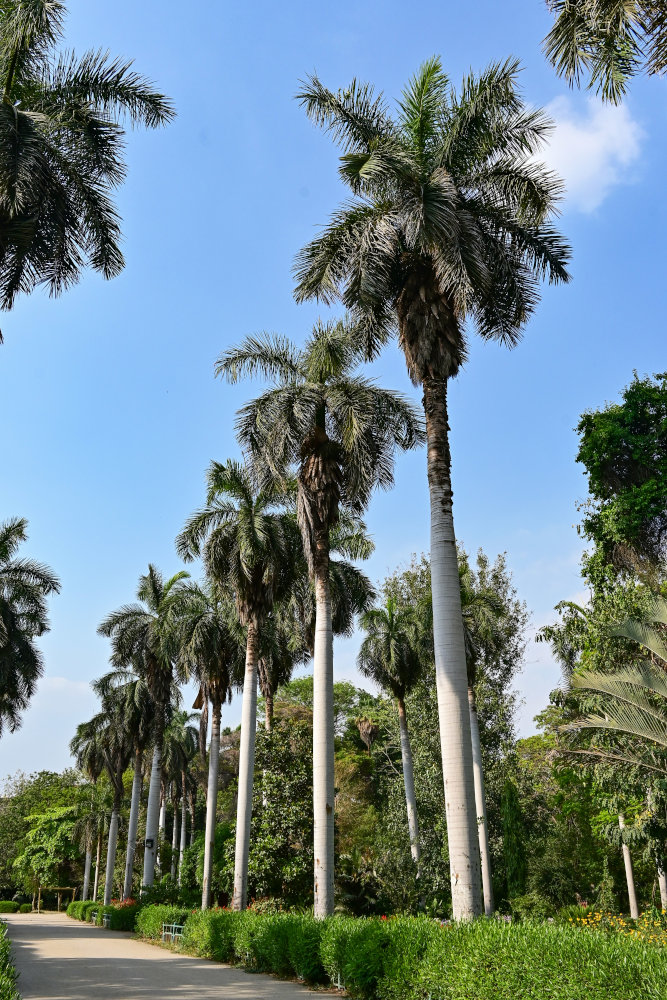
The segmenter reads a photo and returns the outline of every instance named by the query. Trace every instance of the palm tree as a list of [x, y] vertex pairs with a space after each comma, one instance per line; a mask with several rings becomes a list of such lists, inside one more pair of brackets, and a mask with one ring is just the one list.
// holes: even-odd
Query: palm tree
[[165, 730], [163, 749], [162, 765], [172, 792], [173, 816], [171, 873], [174, 877], [178, 845], [177, 835], [178, 825], [177, 807], [180, 788], [184, 803], [187, 787], [187, 773], [197, 751], [199, 731], [198, 724], [200, 715], [196, 712], [176, 711], [172, 716]]
[[3, 99], [0, 109], [0, 307], [10, 309], [18, 292], [30, 292], [39, 284], [46, 284], [51, 294], [58, 294], [77, 281], [86, 263], [109, 279], [119, 273], [124, 265], [121, 244], [120, 220], [111, 196], [125, 177], [123, 119], [152, 128], [168, 123], [175, 115], [171, 103], [146, 79], [134, 71], [130, 62], [112, 58], [101, 50], [90, 50], [78, 59], [73, 53], [55, 52], [63, 33], [66, 6], [57, 0], [7, 0], [0, 14], [0, 83]]
[[112, 639], [112, 664], [120, 668], [132, 666], [141, 673], [146, 683], [153, 705], [154, 713], [152, 738], [153, 754], [147, 809], [143, 877], [142, 886], [152, 886], [154, 878], [158, 841], [161, 779], [162, 744], [173, 687], [174, 638], [168, 624], [175, 604], [182, 595], [182, 580], [189, 575], [182, 571], [165, 581], [157, 568], [150, 563], [147, 574], [140, 577], [137, 593], [138, 603], [123, 606], [108, 616], [99, 626], [98, 632]]
[[300, 252], [295, 266], [297, 301], [317, 298], [328, 304], [339, 297], [355, 318], [366, 356], [373, 357], [396, 328], [413, 384], [422, 386], [426, 422], [428, 478], [430, 497], [435, 657], [454, 917], [467, 919], [481, 912], [479, 866], [465, 652], [453, 516], [446, 388], [466, 360], [466, 320], [472, 320], [480, 337], [513, 347], [537, 302], [539, 278], [567, 282], [568, 248], [550, 223], [561, 188], [560, 182], [533, 158], [552, 123], [541, 110], [526, 108], [515, 86], [519, 65], [511, 60], [465, 79], [458, 95], [435, 57], [425, 62], [404, 91], [393, 118], [383, 98], [355, 80], [346, 90], [333, 93], [312, 76], [298, 95], [310, 118], [328, 131], [343, 149], [339, 175], [353, 193], [321, 234]]
[[411, 850], [413, 859], [419, 870], [420, 858], [419, 829], [415, 794], [413, 761], [406, 715], [405, 699], [422, 674], [422, 665], [417, 646], [414, 641], [414, 626], [413, 615], [406, 609], [399, 608], [395, 598], [388, 597], [384, 606], [370, 610], [362, 616], [361, 626], [367, 634], [362, 643], [357, 661], [360, 671], [396, 699], [399, 720], [402, 764]]
[[122, 899], [132, 896], [132, 887], [140, 804], [144, 773], [144, 759], [152, 737], [153, 705], [146, 682], [139, 672], [126, 669], [112, 671], [92, 683], [93, 689], [102, 700], [112, 692], [124, 700], [128, 737], [132, 744], [134, 762], [133, 767], [133, 778], [128, 826], [125, 873]]
[[[209, 754], [206, 817], [205, 851], [202, 890], [202, 910], [210, 906], [218, 785], [220, 746], [221, 710], [224, 703], [231, 700], [233, 686], [239, 686], [243, 675], [243, 639], [234, 620], [233, 604], [215, 584], [201, 586], [191, 583], [179, 618], [178, 627], [179, 652], [178, 665], [183, 678], [193, 678], [200, 688], [193, 707], [202, 708], [211, 702], [211, 737]], [[185, 798], [185, 773], [182, 793]]]
[[21, 714], [27, 707], [43, 671], [43, 658], [34, 640], [49, 630], [45, 597], [61, 590], [59, 580], [48, 567], [33, 560], [17, 557], [17, 550], [27, 537], [27, 520], [19, 518], [12, 518], [0, 524], [0, 737], [6, 724], [11, 733], [21, 726]]
[[630, 3], [620, 3], [616, 0], [547, 0], [547, 6], [555, 14], [555, 23], [544, 42], [545, 53], [557, 71], [571, 83], [578, 85], [582, 74], [590, 74], [588, 86], [613, 103], [619, 103], [626, 92], [628, 80], [643, 69], [650, 75], [662, 74], [667, 67], [667, 5], [664, 0], [640, 0]]
[[104, 898], [104, 906], [111, 902], [121, 805], [124, 791], [123, 784], [123, 775], [131, 759], [133, 745], [128, 737], [126, 703], [124, 696], [114, 690], [103, 700], [102, 710], [88, 722], [79, 725], [70, 745], [70, 749], [80, 767], [97, 779], [104, 769], [107, 773], [113, 792], [113, 803], [109, 827]]
[[333, 643], [330, 579], [331, 531], [339, 521], [341, 509], [350, 517], [361, 516], [376, 485], [387, 489], [393, 484], [393, 458], [396, 447], [412, 448], [422, 440], [419, 421], [411, 405], [399, 394], [384, 390], [356, 371], [362, 356], [353, 330], [343, 322], [317, 325], [301, 350], [284, 338], [265, 336], [247, 339], [237, 348], [228, 349], [219, 359], [215, 370], [232, 381], [257, 374], [272, 381], [271, 387], [241, 410], [238, 421], [239, 438], [261, 468], [284, 482], [293, 466], [297, 465], [297, 510], [304, 550], [316, 596], [313, 713], [314, 762], [313, 767], [315, 916], [322, 917], [333, 914], [334, 802]]
[[251, 473], [237, 462], [230, 460], [224, 464], [213, 462], [209, 468], [206, 506], [191, 517], [176, 542], [178, 555], [186, 561], [203, 554], [207, 575], [223, 589], [234, 593], [239, 619], [247, 628], [239, 768], [233, 907], [241, 911], [246, 906], [249, 847], [256, 731], [257, 677], [260, 630], [276, 599], [286, 592], [292, 577], [296, 548], [293, 520], [286, 510], [284, 493], [274, 486], [258, 487]]

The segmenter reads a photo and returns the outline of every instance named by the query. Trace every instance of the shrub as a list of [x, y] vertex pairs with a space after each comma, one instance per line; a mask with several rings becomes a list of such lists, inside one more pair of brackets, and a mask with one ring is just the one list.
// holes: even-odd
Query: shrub
[[369, 918], [335, 917], [326, 921], [322, 935], [320, 952], [324, 967], [334, 985], [342, 985], [352, 997], [372, 998], [376, 996], [377, 984], [382, 976], [384, 955], [389, 943], [385, 919]]
[[531, 891], [523, 895], [514, 896], [509, 902], [513, 918], [521, 920], [530, 919], [545, 920], [555, 915], [556, 910], [552, 902], [548, 899], [535, 891]]
[[378, 995], [385, 1000], [410, 1000], [415, 996], [414, 984], [428, 949], [435, 937], [443, 932], [439, 923], [427, 917], [397, 917], [386, 921], [386, 930], [388, 945], [383, 953], [382, 976], [378, 983]]
[[236, 926], [234, 936], [234, 952], [237, 959], [243, 964], [258, 971], [269, 971], [282, 976], [289, 975], [293, 971], [289, 958], [288, 941], [289, 915], [276, 913], [261, 915], [246, 911]]
[[17, 912], [19, 908], [19, 903], [17, 902], [4, 900], [0, 902], [0, 913], [7, 913], [11, 914]]
[[659, 1000], [667, 995], [667, 971], [662, 950], [623, 938], [584, 933], [569, 927], [539, 923], [508, 924], [481, 920], [468, 925], [455, 925], [445, 928], [430, 942], [419, 974], [414, 983], [412, 998], [429, 996], [434, 1000], [473, 997], [477, 1000], [535, 1000], [581, 1000]]
[[134, 931], [135, 925], [137, 915], [141, 909], [141, 904], [133, 901], [116, 904], [112, 904], [105, 906], [99, 906], [96, 921], [98, 926], [104, 926], [104, 915], [110, 916], [109, 925], [109, 929], [119, 931]]
[[172, 924], [184, 924], [191, 911], [172, 905], [162, 904], [143, 906], [137, 912], [135, 926], [137, 931], [141, 936], [155, 940], [161, 940], [163, 923]]
[[16, 988], [16, 982], [17, 974], [11, 962], [10, 946], [6, 926], [0, 923], [0, 1000], [20, 1000], [19, 994]]
[[297, 977], [302, 980], [314, 983], [321, 983], [326, 981], [326, 975], [320, 954], [320, 944], [324, 924], [310, 916], [293, 914], [290, 921], [288, 944], [288, 952], [291, 965]]
[[234, 936], [238, 922], [244, 917], [236, 911], [216, 909], [196, 910], [189, 914], [184, 930], [183, 948], [194, 954], [226, 963], [232, 963], [235, 957], [234, 948]]
[[19, 913], [31, 913], [33, 908], [31, 903], [22, 903], [19, 907]]

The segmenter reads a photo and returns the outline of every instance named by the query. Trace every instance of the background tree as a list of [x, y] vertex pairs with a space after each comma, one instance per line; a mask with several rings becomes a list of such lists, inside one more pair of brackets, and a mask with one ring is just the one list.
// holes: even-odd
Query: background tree
[[326, 229], [299, 253], [296, 264], [296, 299], [342, 300], [358, 322], [357, 335], [368, 357], [374, 356], [396, 325], [412, 382], [422, 387], [428, 450], [435, 651], [454, 914], [458, 919], [481, 913], [480, 883], [465, 653], [453, 519], [447, 408], [447, 381], [458, 373], [467, 356], [465, 325], [471, 320], [482, 338], [513, 346], [538, 301], [538, 280], [567, 281], [568, 248], [551, 223], [561, 189], [560, 181], [535, 159], [552, 124], [542, 110], [526, 108], [516, 87], [518, 64], [511, 60], [465, 79], [457, 94], [436, 59], [425, 62], [403, 93], [393, 118], [383, 98], [355, 80], [345, 91], [331, 92], [313, 76], [298, 95], [310, 118], [329, 132], [343, 150], [339, 174], [352, 193]]
[[607, 100], [618, 104], [626, 93], [629, 80], [642, 71], [651, 75], [662, 74], [667, 66], [667, 3], [663, 0], [634, 0], [620, 3], [616, 0], [547, 0], [547, 6], [554, 15], [555, 22], [544, 42], [545, 53], [558, 73], [572, 84], [579, 85], [582, 76], [588, 76], [587, 86]]
[[148, 572], [140, 577], [137, 592], [138, 603], [123, 606], [108, 616], [99, 626], [98, 633], [111, 638], [112, 650], [111, 663], [117, 667], [132, 667], [141, 672], [151, 697], [154, 713], [152, 740], [153, 753], [146, 818], [146, 830], [142, 886], [149, 886], [153, 884], [158, 845], [162, 748], [164, 731], [173, 692], [175, 644], [174, 631], [170, 627], [174, 605], [182, 597], [183, 581], [189, 575], [182, 571], [165, 581], [157, 568], [149, 563]]
[[48, 631], [46, 596], [60, 591], [59, 580], [48, 567], [31, 559], [17, 557], [18, 547], [27, 539], [27, 520], [14, 517], [0, 524], [0, 737], [6, 725], [12, 733], [21, 726], [21, 713], [25, 710], [43, 672], [43, 658], [34, 640]]
[[78, 59], [74, 53], [56, 52], [62, 37], [66, 6], [57, 0], [7, 0], [0, 11], [0, 82], [4, 99], [0, 108], [0, 307], [11, 308], [18, 293], [32, 291], [37, 284], [46, 284], [51, 294], [58, 294], [77, 281], [86, 264], [111, 279], [125, 266], [121, 249], [120, 220], [111, 196], [125, 177], [123, 119], [152, 128], [168, 123], [175, 116], [171, 103], [145, 78], [133, 71], [131, 62], [113, 58], [102, 50], [90, 50]]
[[383, 607], [372, 609], [363, 615], [361, 624], [366, 634], [361, 646], [357, 661], [360, 671], [397, 700], [401, 745], [401, 755], [412, 857], [418, 867], [420, 858], [419, 833], [414, 784], [414, 771], [405, 704], [406, 695], [413, 689], [422, 672], [418, 646], [414, 640], [414, 618], [407, 610], [399, 608], [395, 599], [389, 597]]
[[245, 671], [243, 690], [233, 905], [235, 909], [244, 909], [247, 901], [247, 876], [254, 768], [257, 692], [257, 671], [260, 630], [276, 599], [285, 593], [291, 579], [296, 550], [293, 520], [285, 509], [285, 492], [270, 485], [262, 489], [258, 487], [250, 472], [234, 460], [224, 464], [213, 462], [209, 468], [206, 506], [191, 517], [177, 540], [177, 552], [186, 561], [203, 554], [207, 575], [222, 588], [234, 593], [239, 619], [247, 628]]
[[[298, 519], [304, 550], [316, 597], [314, 656], [313, 774], [315, 886], [315, 916], [322, 917], [333, 914], [334, 813], [333, 676], [333, 641], [330, 581], [331, 530], [338, 524], [342, 510], [350, 517], [361, 517], [376, 486], [389, 488], [393, 482], [393, 460], [395, 448], [413, 448], [421, 439], [420, 424], [410, 404], [396, 393], [383, 390], [356, 372], [362, 354], [353, 332], [343, 321], [317, 325], [301, 351], [284, 338], [249, 338], [237, 348], [228, 349], [217, 362], [217, 372], [234, 382], [244, 375], [261, 375], [271, 380], [271, 387], [241, 410], [238, 421], [238, 438], [258, 464], [283, 483], [296, 466]], [[357, 538], [350, 535], [347, 550], [338, 542], [342, 554], [354, 557]]]

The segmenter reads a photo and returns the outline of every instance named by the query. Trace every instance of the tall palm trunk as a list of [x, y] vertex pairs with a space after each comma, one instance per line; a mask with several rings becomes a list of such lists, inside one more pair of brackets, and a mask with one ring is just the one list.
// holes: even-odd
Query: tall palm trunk
[[104, 895], [104, 906], [109, 905], [112, 897], [114, 869], [117, 847], [120, 804], [120, 795], [117, 791], [114, 800], [109, 829], [107, 850], [107, 854]]
[[170, 872], [172, 879], [176, 876], [177, 855], [179, 839], [178, 804], [178, 797], [174, 788], [172, 795], [173, 811], [172, 842], [171, 867]]
[[84, 877], [82, 895], [82, 901], [87, 901], [90, 882], [90, 874], [92, 862], [92, 850], [90, 842], [87, 842], [84, 870]]
[[98, 834], [94, 881], [92, 899], [94, 901], [98, 900], [97, 899], [101, 858], [102, 832], [101, 827]]
[[208, 780], [206, 808], [206, 824], [204, 865], [202, 891], [202, 909], [207, 909], [210, 905], [216, 819], [220, 744], [221, 705], [218, 701], [212, 707], [211, 735], [209, 759]]
[[314, 821], [314, 914], [317, 920], [332, 915], [334, 906], [334, 758], [333, 653], [332, 613], [330, 594], [328, 556], [327, 551], [316, 560], [315, 574], [316, 617], [315, 622], [313, 672], [313, 799]]
[[265, 697], [265, 729], [268, 733], [272, 731], [272, 727], [274, 712], [274, 696], [273, 691], [268, 691]]
[[181, 793], [181, 819], [180, 842], [178, 877], [178, 881], [179, 887], [182, 883], [182, 870], [184, 854], [186, 847], [187, 817], [187, 801], [186, 774], [184, 770], [181, 775], [181, 782], [182, 786]]
[[491, 871], [485, 791], [478, 720], [474, 687], [468, 687], [468, 695], [473, 761], [475, 799], [483, 891], [484, 911], [486, 916], [492, 916], [494, 912], [494, 902]]
[[412, 857], [419, 872], [420, 858], [420, 851], [418, 821], [414, 781], [414, 774], [413, 761], [408, 729], [404, 698], [397, 698], [398, 708], [401, 750], [402, 764], [411, 850]]
[[142, 885], [148, 887], [153, 885], [157, 857], [160, 801], [161, 779], [162, 731], [157, 736], [153, 754], [146, 817], [146, 826], [143, 875]]
[[131, 897], [138, 825], [143, 773], [142, 764], [142, 755], [140, 749], [135, 749], [135, 759], [128, 830], [126, 860], [123, 893], [123, 900]]
[[[632, 919], [638, 919], [639, 913], [635, 888], [634, 877], [631, 857], [628, 845], [623, 840], [622, 845], [622, 849], [627, 885], [629, 903], [630, 915]], [[625, 828], [624, 813], [619, 813], [618, 819], [619, 827], [622, 832]]]
[[195, 788], [189, 798], [189, 802], [191, 818], [190, 843], [190, 847], [194, 844], [195, 834], [196, 803], [197, 791]]
[[245, 910], [247, 898], [247, 883], [255, 751], [257, 695], [258, 621], [253, 617], [248, 624], [245, 671], [242, 708], [236, 833], [235, 852], [234, 884], [232, 905], [235, 910]]
[[431, 516], [431, 567], [435, 664], [449, 855], [453, 915], [455, 919], [471, 919], [481, 914], [479, 843], [477, 833], [473, 763], [467, 688], [467, 671], [460, 594], [460, 584], [453, 518], [447, 411], [447, 379], [427, 376], [423, 383], [427, 438], [427, 455]]
[[658, 868], [658, 879], [661, 902], [661, 910], [667, 910], [667, 875], [664, 868], [664, 864], [662, 862]]

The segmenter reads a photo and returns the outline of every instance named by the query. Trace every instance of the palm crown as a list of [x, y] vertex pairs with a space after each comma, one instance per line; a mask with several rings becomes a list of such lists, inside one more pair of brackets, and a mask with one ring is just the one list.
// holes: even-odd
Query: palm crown
[[60, 590], [59, 581], [49, 568], [31, 559], [18, 558], [16, 554], [19, 546], [26, 538], [27, 521], [16, 518], [0, 524], [0, 736], [6, 723], [12, 732], [20, 726], [20, 715], [27, 705], [43, 672], [43, 661], [34, 639], [49, 630], [45, 597]]
[[538, 280], [567, 281], [568, 249], [550, 221], [562, 187], [558, 179], [534, 159], [552, 124], [543, 111], [526, 108], [516, 88], [518, 65], [513, 59], [466, 78], [458, 94], [450, 85], [437, 57], [425, 62], [404, 91], [393, 118], [383, 97], [355, 80], [347, 89], [332, 93], [315, 77], [308, 78], [298, 97], [310, 118], [330, 133], [342, 150], [339, 173], [352, 195], [320, 235], [300, 252], [296, 262], [297, 300], [316, 297], [328, 303], [339, 297], [358, 319], [367, 355], [374, 355], [397, 319], [411, 377], [417, 384], [425, 378], [454, 375], [467, 354], [462, 325], [471, 316], [481, 337], [514, 345], [536, 302]]
[[357, 660], [360, 671], [402, 702], [416, 683], [422, 671], [418, 645], [415, 641], [415, 623], [413, 613], [406, 608], [401, 608], [393, 597], [389, 597], [383, 607], [374, 608], [363, 615], [361, 624], [366, 633]]
[[30, 291], [40, 282], [56, 295], [77, 280], [86, 263], [110, 279], [123, 269], [120, 220], [110, 196], [125, 177], [123, 116], [151, 128], [166, 123], [175, 116], [171, 104], [149, 81], [132, 70], [130, 62], [114, 59], [102, 51], [89, 51], [79, 59], [72, 53], [55, 53], [62, 34], [66, 6], [56, 0], [6, 0], [0, 13], [0, 85], [4, 97], [0, 106], [0, 306], [9, 309], [18, 293]]
[[280, 479], [296, 464], [298, 517], [307, 558], [311, 567], [322, 536], [338, 523], [341, 504], [348, 514], [361, 515], [375, 486], [390, 487], [393, 482], [394, 447], [411, 448], [422, 439], [421, 424], [411, 404], [399, 394], [382, 388], [356, 371], [362, 358], [353, 328], [341, 321], [327, 324], [318, 323], [302, 349], [298, 349], [285, 338], [266, 336], [247, 338], [239, 347], [229, 349], [219, 359], [215, 370], [234, 382], [244, 375], [260, 375], [273, 381], [270, 388], [241, 409], [237, 424], [240, 441], [251, 452], [256, 463]]

